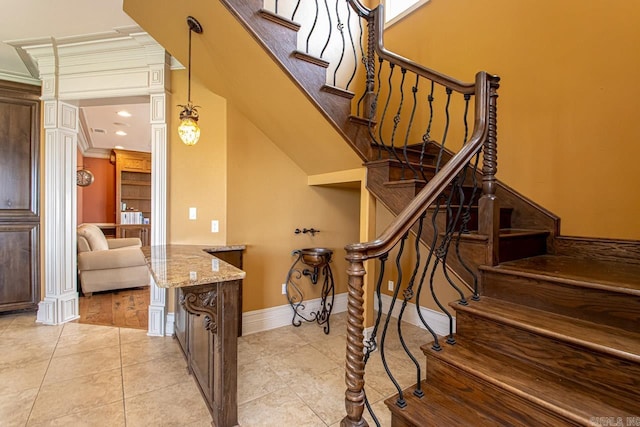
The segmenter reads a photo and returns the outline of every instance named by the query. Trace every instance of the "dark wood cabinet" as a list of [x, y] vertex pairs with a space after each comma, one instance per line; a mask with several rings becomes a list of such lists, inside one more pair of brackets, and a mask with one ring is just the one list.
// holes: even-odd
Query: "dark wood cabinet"
[[28, 309], [36, 309], [40, 298], [39, 226], [40, 222], [39, 202], [40, 164], [39, 152], [40, 148], [40, 88], [36, 86], [0, 81], [0, 312]]

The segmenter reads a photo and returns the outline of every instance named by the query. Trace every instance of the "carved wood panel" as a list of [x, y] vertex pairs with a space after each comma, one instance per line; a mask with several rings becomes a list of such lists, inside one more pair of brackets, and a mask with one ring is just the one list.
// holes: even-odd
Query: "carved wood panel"
[[40, 160], [39, 156], [40, 138], [40, 87], [17, 83], [0, 81], [0, 284], [0, 312], [36, 308], [40, 298], [39, 226], [39, 204]]

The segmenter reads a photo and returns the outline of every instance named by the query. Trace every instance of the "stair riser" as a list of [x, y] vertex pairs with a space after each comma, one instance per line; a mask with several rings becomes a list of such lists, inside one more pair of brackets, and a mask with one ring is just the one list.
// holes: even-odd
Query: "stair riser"
[[462, 339], [466, 339], [478, 345], [509, 356], [515, 357], [553, 373], [584, 385], [597, 392], [608, 392], [634, 400], [637, 399], [637, 391], [640, 386], [640, 364], [622, 360], [612, 355], [597, 352], [555, 339], [543, 336], [502, 323], [458, 310], [457, 315], [457, 335]]
[[637, 332], [640, 324], [640, 298], [626, 294], [622, 294], [606, 290], [570, 285], [555, 281], [509, 274], [505, 274], [495, 271], [482, 271], [482, 280], [485, 295], [538, 309], [552, 312], [563, 315]]
[[446, 348], [439, 354], [431, 350], [427, 354], [427, 379], [430, 384], [436, 385], [445, 393], [451, 394], [462, 400], [461, 407], [465, 410], [477, 411], [489, 414], [496, 419], [498, 425], [519, 425], [551, 426], [566, 425], [568, 421], [559, 415], [551, 414], [547, 409], [513, 394], [502, 388], [497, 387], [484, 381], [472, 373], [451, 365], [440, 359], [446, 352]]
[[500, 238], [499, 255], [499, 262], [503, 262], [545, 254], [547, 251], [547, 237], [543, 235], [538, 235], [534, 236], [530, 236], [514, 238]]

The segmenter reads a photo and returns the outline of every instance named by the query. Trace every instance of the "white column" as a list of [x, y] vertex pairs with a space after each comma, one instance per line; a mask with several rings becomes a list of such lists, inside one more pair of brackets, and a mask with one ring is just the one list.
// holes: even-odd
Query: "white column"
[[[167, 101], [170, 96], [166, 93], [150, 94], [150, 117], [152, 129], [151, 137], [152, 155], [152, 182], [151, 245], [166, 245], [166, 237], [167, 223], [166, 219], [167, 211], [167, 127]], [[173, 324], [167, 325], [167, 317], [168, 311], [166, 305], [167, 290], [163, 288], [159, 288], [151, 276], [150, 283], [151, 290], [150, 295], [148, 336], [160, 336], [173, 333]]]
[[37, 322], [54, 325], [79, 318], [76, 262], [76, 189], [75, 174], [77, 162], [78, 109], [74, 106], [55, 100], [44, 101], [45, 150], [44, 155], [44, 204], [43, 241], [45, 297], [39, 304]]

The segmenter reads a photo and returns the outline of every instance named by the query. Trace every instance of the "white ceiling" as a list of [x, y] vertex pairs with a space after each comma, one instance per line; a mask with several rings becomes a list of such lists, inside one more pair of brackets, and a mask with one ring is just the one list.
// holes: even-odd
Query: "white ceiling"
[[[33, 0], [0, 0], [0, 8], [3, 12], [0, 22], [0, 79], [36, 83], [38, 76], [31, 75], [14, 47], [4, 43], [10, 41], [49, 38], [60, 38], [112, 32], [117, 28], [138, 25], [122, 9], [122, 0], [57, 0], [53, 1]], [[129, 150], [150, 151], [150, 141], [151, 137], [148, 100], [143, 97], [121, 100], [85, 100], [79, 103], [89, 149], [109, 149], [119, 145]], [[119, 117], [116, 113], [121, 110], [127, 110], [134, 115], [130, 118]], [[116, 130], [124, 130], [128, 135], [122, 137], [115, 134]], [[101, 128], [105, 133], [95, 132]]]

